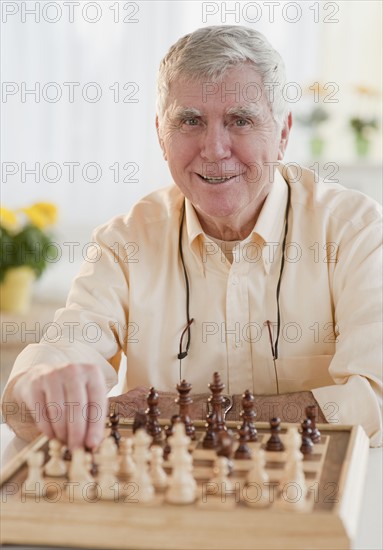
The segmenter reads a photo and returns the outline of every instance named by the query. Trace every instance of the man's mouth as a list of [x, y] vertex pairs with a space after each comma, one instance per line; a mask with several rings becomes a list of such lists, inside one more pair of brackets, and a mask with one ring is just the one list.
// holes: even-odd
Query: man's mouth
[[239, 174], [237, 175], [224, 176], [218, 177], [214, 177], [204, 176], [200, 174], [197, 175], [204, 181], [211, 184], [219, 184], [224, 183], [232, 179], [239, 177]]

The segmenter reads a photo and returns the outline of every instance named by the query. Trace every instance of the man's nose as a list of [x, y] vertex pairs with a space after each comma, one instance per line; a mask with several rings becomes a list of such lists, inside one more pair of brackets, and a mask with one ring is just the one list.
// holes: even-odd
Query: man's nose
[[215, 125], [207, 125], [207, 126], [201, 137], [201, 157], [205, 160], [211, 162], [216, 162], [226, 158], [229, 158], [231, 154], [231, 146], [229, 133], [223, 125], [219, 124]]

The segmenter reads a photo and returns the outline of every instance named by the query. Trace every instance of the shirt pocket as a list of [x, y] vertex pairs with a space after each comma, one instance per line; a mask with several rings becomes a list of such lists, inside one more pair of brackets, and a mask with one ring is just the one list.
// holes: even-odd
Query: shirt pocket
[[334, 385], [334, 381], [329, 373], [329, 368], [333, 355], [319, 355], [315, 356], [305, 356], [280, 359], [276, 359], [276, 368], [278, 377], [279, 389], [280, 393], [288, 393], [300, 391], [309, 391], [316, 388], [325, 386]]

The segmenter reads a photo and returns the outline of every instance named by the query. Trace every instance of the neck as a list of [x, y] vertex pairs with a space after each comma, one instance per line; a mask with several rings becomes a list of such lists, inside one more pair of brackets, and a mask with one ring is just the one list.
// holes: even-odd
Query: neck
[[251, 215], [245, 218], [240, 215], [234, 215], [229, 217], [219, 218], [208, 216], [204, 213], [196, 209], [196, 212], [202, 228], [206, 234], [214, 238], [225, 241], [241, 241], [247, 238], [252, 231], [257, 220], [263, 205], [264, 200]]

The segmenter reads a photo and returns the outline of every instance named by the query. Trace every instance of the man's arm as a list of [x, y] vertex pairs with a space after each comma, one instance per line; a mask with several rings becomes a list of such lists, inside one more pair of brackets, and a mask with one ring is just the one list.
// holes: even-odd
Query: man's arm
[[[2, 410], [4, 418], [19, 436], [29, 440], [39, 432], [45, 433], [48, 437], [56, 437], [73, 447], [85, 445], [92, 448], [101, 441], [106, 415], [106, 392], [117, 383], [116, 371], [112, 365], [112, 360], [122, 349], [121, 334], [114, 328], [125, 326], [127, 306], [128, 286], [123, 262], [116, 262], [115, 254], [108, 245], [103, 231], [99, 231], [94, 240], [98, 260], [85, 262], [71, 289], [66, 307], [56, 312], [51, 335], [49, 327], [40, 343], [27, 346], [17, 359], [2, 398]], [[60, 338], [57, 338], [57, 327], [60, 327]], [[90, 247], [88, 255], [92, 260]]]

